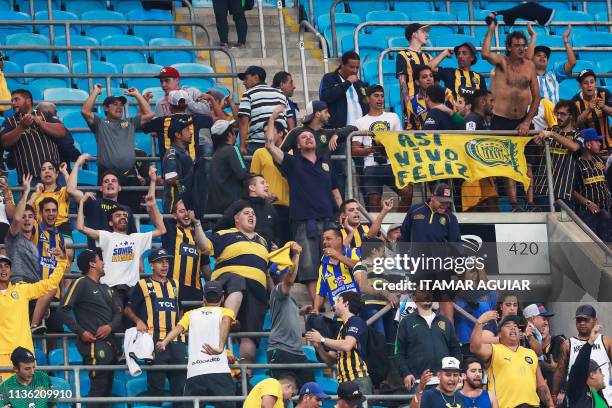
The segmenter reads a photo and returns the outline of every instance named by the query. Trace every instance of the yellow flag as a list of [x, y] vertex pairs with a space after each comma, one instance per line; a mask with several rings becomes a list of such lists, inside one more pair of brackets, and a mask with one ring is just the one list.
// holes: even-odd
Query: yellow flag
[[511, 178], [524, 184], [526, 190], [529, 186], [530, 180], [527, 174], [527, 167], [524, 152], [525, 146], [532, 138], [515, 136], [488, 136], [461, 134], [383, 132], [375, 132], [375, 140], [384, 146], [395, 176], [397, 188], [403, 188], [408, 184], [442, 179], [457, 178], [473, 181], [488, 177], [497, 176]]

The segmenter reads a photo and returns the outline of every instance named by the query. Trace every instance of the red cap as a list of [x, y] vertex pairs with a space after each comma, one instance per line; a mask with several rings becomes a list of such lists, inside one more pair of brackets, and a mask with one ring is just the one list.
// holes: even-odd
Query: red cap
[[161, 68], [159, 75], [155, 77], [160, 78], [166, 77], [177, 78], [177, 80], [180, 76], [179, 73], [175, 68], [168, 66]]

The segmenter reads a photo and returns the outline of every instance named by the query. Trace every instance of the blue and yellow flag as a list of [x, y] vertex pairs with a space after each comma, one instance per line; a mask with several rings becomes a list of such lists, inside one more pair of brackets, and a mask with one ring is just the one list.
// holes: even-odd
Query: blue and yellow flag
[[508, 136], [487, 136], [463, 134], [416, 133], [390, 132], [375, 132], [375, 140], [384, 146], [395, 176], [397, 188], [402, 188], [411, 183], [453, 178], [462, 178], [469, 181], [473, 181], [488, 177], [497, 176], [511, 178], [524, 184], [526, 190], [529, 186], [530, 180], [527, 174], [527, 168], [524, 151], [526, 145], [531, 139], [530, 137]]
[[268, 257], [268, 270], [273, 280], [277, 280], [283, 276], [293, 265], [291, 258], [291, 246], [294, 242], [289, 240], [284, 246], [279, 248], [274, 251], [269, 252]]

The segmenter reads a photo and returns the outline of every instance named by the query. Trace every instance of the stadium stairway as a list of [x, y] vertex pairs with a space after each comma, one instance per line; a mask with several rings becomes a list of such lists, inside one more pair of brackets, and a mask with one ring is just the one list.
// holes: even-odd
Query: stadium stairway
[[[236, 58], [237, 68], [240, 72], [250, 65], [259, 65], [265, 68], [267, 73], [267, 83], [271, 84], [273, 76], [276, 72], [283, 70], [283, 64], [278, 13], [277, 8], [264, 8], [264, 18], [267, 59], [262, 59], [258, 12], [256, 8], [246, 13], [248, 26], [247, 45], [244, 49], [231, 49], [231, 53]], [[297, 8], [285, 8], [284, 13], [285, 33], [289, 71], [293, 77], [296, 88], [293, 98], [304, 114], [304, 98], [298, 42], [299, 23], [297, 17]], [[306, 59], [310, 100], [318, 98], [318, 91], [320, 80], [323, 74], [323, 67], [320, 49], [315, 36], [307, 32], [305, 36]], [[214, 14], [211, 7], [200, 7], [195, 9], [197, 21], [203, 23], [209, 30], [213, 43], [218, 43], [219, 39], [216, 31]], [[233, 21], [230, 16], [228, 20], [230, 28], [229, 37], [230, 42], [236, 41], [236, 33]], [[177, 21], [188, 20], [188, 12], [186, 8], [179, 8], [177, 12]], [[229, 65], [222, 65], [226, 60], [222, 59], [218, 65], [218, 71], [229, 71]], [[178, 32], [177, 36], [189, 39], [186, 29]], [[207, 59], [206, 53], [202, 52], [197, 57]], [[335, 69], [335, 63], [330, 61], [330, 70]], [[229, 88], [229, 82], [219, 81], [224, 86]], [[240, 84], [239, 93], [245, 91]]]

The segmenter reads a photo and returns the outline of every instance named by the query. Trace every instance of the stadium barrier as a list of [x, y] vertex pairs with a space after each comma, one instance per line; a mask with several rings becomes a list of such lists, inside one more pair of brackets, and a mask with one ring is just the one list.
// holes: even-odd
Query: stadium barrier
[[310, 102], [309, 93], [307, 72], [305, 52], [305, 46], [304, 37], [305, 31], [309, 31], [315, 35], [319, 41], [322, 51], [322, 57], [324, 73], [326, 75], [329, 71], [329, 55], [327, 42], [324, 37], [312, 24], [305, 20], [302, 20], [300, 24], [298, 45], [300, 52], [301, 69], [304, 97], [305, 107]]

